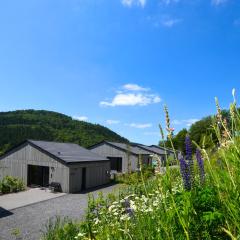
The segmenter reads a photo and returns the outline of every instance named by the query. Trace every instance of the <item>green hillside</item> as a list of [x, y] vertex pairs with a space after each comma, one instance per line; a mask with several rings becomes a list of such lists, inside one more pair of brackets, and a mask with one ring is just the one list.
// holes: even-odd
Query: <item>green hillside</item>
[[68, 116], [55, 112], [40, 110], [18, 110], [20, 111], [0, 112], [0, 153], [4, 152], [13, 146], [27, 139], [67, 142], [77, 143], [82, 146], [87, 147], [103, 140], [123, 142], [129, 141], [109, 129], [98, 124], [94, 124], [86, 122], [75, 120]]

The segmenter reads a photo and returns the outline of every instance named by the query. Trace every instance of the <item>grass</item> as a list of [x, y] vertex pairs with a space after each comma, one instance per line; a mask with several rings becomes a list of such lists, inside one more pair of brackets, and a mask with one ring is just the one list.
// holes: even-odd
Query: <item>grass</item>
[[[191, 151], [191, 142], [187, 142], [187, 156], [179, 161], [179, 168], [173, 170], [167, 166], [166, 174], [162, 175], [158, 174], [155, 178], [149, 178], [145, 179], [142, 174], [138, 175], [137, 181], [131, 181], [129, 186], [117, 195], [110, 195], [105, 199], [101, 193], [96, 200], [90, 195], [85, 221], [78, 223], [74, 223], [66, 221], [53, 223], [53, 225], [43, 237], [46, 240], [68, 239], [125, 240], [150, 240], [177, 239], [175, 240], [189, 239], [230, 239], [235, 240], [240, 239], [240, 136], [240, 117], [235, 100], [231, 105], [231, 122], [227, 124], [221, 115], [221, 110], [217, 100], [216, 102], [218, 113], [213, 122], [213, 127], [218, 137], [218, 145], [211, 149], [205, 149], [204, 146], [197, 146], [198, 152], [197, 157]], [[166, 107], [168, 136], [170, 140], [172, 135], [167, 107]], [[64, 238], [59, 238], [59, 232], [63, 232], [65, 228]]]

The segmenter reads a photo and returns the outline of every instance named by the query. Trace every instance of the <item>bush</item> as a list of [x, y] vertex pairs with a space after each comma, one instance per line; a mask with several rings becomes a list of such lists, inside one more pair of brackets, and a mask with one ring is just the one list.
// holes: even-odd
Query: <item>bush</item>
[[7, 176], [3, 178], [1, 182], [0, 180], [0, 193], [5, 194], [10, 193], [17, 192], [25, 190], [25, 185], [22, 180], [11, 176]]
[[78, 224], [75, 223], [67, 218], [65, 218], [61, 219], [60, 217], [56, 217], [56, 219], [50, 219], [47, 225], [46, 226], [46, 233], [43, 234], [43, 240], [74, 240], [78, 233], [79, 233], [79, 229]]
[[153, 168], [149, 166], [144, 166], [142, 170], [137, 172], [128, 173], [122, 174], [117, 176], [116, 181], [120, 183], [124, 183], [128, 185], [139, 184], [139, 183], [148, 179], [154, 176], [154, 168]]

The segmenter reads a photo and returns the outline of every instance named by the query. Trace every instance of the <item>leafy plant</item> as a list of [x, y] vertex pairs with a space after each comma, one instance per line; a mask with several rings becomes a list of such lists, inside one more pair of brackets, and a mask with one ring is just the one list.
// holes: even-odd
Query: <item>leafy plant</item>
[[17, 192], [25, 190], [25, 185], [22, 180], [11, 176], [7, 176], [3, 178], [1, 182], [0, 180], [0, 192], [3, 194]]
[[46, 226], [46, 230], [42, 238], [44, 240], [71, 240], [75, 239], [76, 235], [79, 233], [79, 229], [78, 224], [66, 218], [61, 219], [60, 217], [57, 217], [53, 219], [50, 219]]

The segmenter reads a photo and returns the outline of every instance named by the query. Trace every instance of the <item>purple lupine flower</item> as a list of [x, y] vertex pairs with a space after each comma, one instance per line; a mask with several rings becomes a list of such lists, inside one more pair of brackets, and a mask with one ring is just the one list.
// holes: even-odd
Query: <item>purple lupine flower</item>
[[134, 215], [134, 209], [131, 208], [130, 201], [127, 199], [125, 199], [124, 203], [123, 201], [123, 206], [125, 210], [124, 209], [124, 213], [129, 215], [129, 217], [133, 217]]
[[199, 149], [197, 149], [196, 152], [196, 157], [199, 169], [200, 176], [200, 180], [201, 184], [203, 184], [205, 180], [205, 176], [204, 163], [202, 158], [201, 153]]
[[192, 149], [190, 136], [187, 135], [185, 139], [186, 154], [186, 160], [191, 160], [192, 158]]
[[183, 157], [179, 159], [180, 163], [180, 171], [182, 176], [184, 187], [186, 190], [190, 190], [191, 188], [191, 181], [190, 170], [189, 166]]
[[125, 200], [122, 204], [124, 208], [129, 208], [130, 206], [130, 201], [127, 199], [125, 199]]
[[130, 208], [126, 208], [125, 211], [125, 213], [129, 215], [129, 217], [133, 217], [134, 215], [134, 210], [133, 209], [129, 207]]
[[189, 168], [189, 172], [191, 181], [191, 186], [194, 186], [194, 164], [192, 156], [192, 145], [191, 140], [189, 135], [187, 135], [185, 139], [186, 155], [186, 160]]

